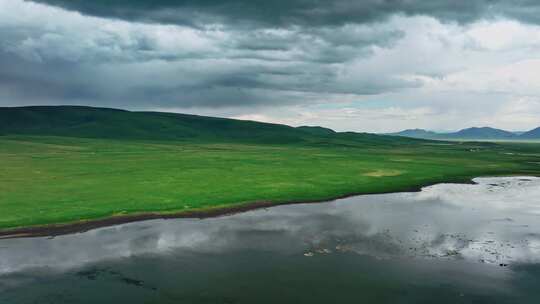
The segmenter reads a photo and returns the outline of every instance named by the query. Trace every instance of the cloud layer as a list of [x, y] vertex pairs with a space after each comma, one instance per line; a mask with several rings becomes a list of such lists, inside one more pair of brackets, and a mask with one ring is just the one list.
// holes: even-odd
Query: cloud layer
[[440, 20], [464, 23], [473, 22], [479, 19], [503, 17], [518, 19], [525, 22], [536, 23], [540, 22], [540, 2], [532, 0], [483, 0], [461, 1], [435, 0], [428, 1], [418, 0], [365, 0], [361, 1], [341, 0], [276, 0], [272, 1], [258, 0], [166, 0], [156, 1], [134, 0], [118, 0], [114, 1], [104, 0], [87, 1], [83, 0], [37, 0], [41, 2], [58, 6], [92, 15], [148, 22], [167, 23], [204, 27], [208, 24], [215, 23], [242, 26], [254, 26], [272, 28], [278, 27], [301, 26], [305, 27], [338, 26], [346, 24], [362, 24], [382, 21], [393, 15], [400, 14], [406, 16], [431, 16]]
[[0, 105], [55, 104], [83, 104], [137, 109], [168, 110], [223, 116], [260, 119], [291, 124], [323, 124], [340, 130], [389, 131], [410, 127], [449, 129], [485, 124], [513, 129], [528, 129], [540, 124], [540, 80], [536, 72], [540, 66], [540, 8], [536, 1], [380, 1], [314, 1], [302, 0], [280, 1], [72, 1], [54, 0], [34, 2], [19, 0], [0, 0]]

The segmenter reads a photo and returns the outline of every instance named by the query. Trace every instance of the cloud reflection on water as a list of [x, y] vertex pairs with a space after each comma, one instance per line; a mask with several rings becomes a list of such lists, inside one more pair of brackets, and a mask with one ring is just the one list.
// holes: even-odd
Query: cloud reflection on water
[[148, 221], [104, 228], [78, 234], [50, 238], [14, 239], [0, 241], [0, 274], [13, 273], [35, 268], [46, 268], [60, 271], [90, 263], [146, 255], [181, 255], [185, 253], [203, 253], [216, 254], [247, 250], [254, 250], [289, 255], [312, 255], [351, 252], [381, 258], [416, 258], [461, 260], [478, 263], [507, 264], [540, 262], [540, 223], [537, 218], [540, 213], [540, 179], [532, 177], [510, 178], [480, 178], [477, 185], [442, 184], [424, 188], [421, 192], [360, 196], [339, 200], [329, 203], [282, 206], [223, 217], [203, 220], [184, 219]]

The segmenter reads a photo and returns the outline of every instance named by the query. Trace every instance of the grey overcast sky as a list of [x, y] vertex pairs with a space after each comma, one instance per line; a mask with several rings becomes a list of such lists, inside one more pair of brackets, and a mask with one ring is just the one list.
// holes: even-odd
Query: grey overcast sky
[[540, 1], [534, 0], [283, 0], [164, 0], [160, 1], [124, 0], [0, 0], [0, 106], [76, 104], [142, 110], [170, 111], [300, 125], [321, 125], [340, 130], [387, 132], [410, 128], [453, 130], [474, 126], [490, 126], [514, 130], [527, 130], [540, 126]]

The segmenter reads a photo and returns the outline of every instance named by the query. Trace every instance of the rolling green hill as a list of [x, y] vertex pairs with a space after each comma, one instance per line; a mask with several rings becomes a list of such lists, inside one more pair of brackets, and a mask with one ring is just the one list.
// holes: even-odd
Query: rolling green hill
[[58, 107], [36, 107], [0, 108], [0, 133], [7, 134], [43, 135], [94, 138], [158, 140], [214, 140], [240, 141], [244, 140], [258, 142], [281, 142], [302, 141], [306, 133], [287, 126], [244, 121], [180, 114], [152, 112], [134, 112], [112, 109], [71, 106], [60, 106]]
[[27, 107], [0, 108], [0, 134], [17, 135], [60, 136], [87, 138], [145, 140], [169, 140], [214, 142], [273, 143], [271, 144], [310, 143], [315, 144], [328, 142], [358, 144], [364, 143], [377, 144], [384, 144], [414, 142], [414, 140], [369, 134], [347, 132], [339, 133], [327, 128], [317, 127], [300, 127], [296, 128], [284, 125], [265, 123], [250, 121], [161, 112], [133, 112], [115, 109], [74, 106], [35, 106]]

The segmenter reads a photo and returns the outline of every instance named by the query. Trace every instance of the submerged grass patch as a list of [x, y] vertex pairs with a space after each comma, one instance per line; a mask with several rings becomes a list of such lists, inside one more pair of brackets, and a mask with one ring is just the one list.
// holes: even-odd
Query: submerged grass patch
[[477, 176], [506, 175], [540, 175], [540, 145], [532, 144], [445, 143], [444, 145], [420, 141], [416, 144], [372, 145], [341, 145], [313, 143], [297, 144], [267, 144], [217, 143], [170, 141], [112, 140], [35, 136], [0, 136], [0, 229], [71, 222], [117, 215], [147, 212], [168, 212], [209, 209], [259, 201], [284, 202], [329, 199], [352, 193], [378, 193], [407, 190], [429, 184], [448, 181], [464, 181]]

